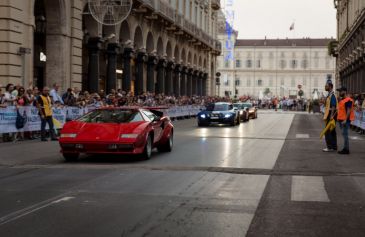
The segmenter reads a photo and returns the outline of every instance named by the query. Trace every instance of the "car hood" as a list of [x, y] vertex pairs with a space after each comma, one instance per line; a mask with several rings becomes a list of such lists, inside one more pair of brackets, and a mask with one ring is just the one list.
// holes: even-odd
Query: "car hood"
[[73, 122], [66, 123], [64, 127], [60, 133], [77, 133], [76, 139], [83, 141], [97, 140], [102, 141], [115, 141], [120, 139], [120, 134], [140, 134], [145, 128], [148, 122], [142, 121], [143, 122], [123, 123], [119, 124], [113, 123], [87, 123], [75, 121], [71, 121]]

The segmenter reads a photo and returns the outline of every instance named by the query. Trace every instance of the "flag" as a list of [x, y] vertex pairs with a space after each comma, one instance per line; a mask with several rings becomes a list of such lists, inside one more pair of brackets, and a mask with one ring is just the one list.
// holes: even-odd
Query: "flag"
[[295, 24], [294, 22], [293, 22], [290, 27], [290, 31], [294, 30]]
[[329, 123], [327, 125], [323, 130], [320, 135], [320, 139], [322, 139], [325, 134], [328, 130], [332, 131], [333, 130], [336, 128], [336, 123], [334, 119], [331, 119]]

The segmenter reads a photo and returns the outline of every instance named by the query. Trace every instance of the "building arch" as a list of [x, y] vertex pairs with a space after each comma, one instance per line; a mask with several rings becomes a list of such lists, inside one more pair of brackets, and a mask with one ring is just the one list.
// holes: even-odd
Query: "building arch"
[[143, 39], [143, 35], [142, 30], [140, 26], [137, 26], [134, 32], [134, 36], [133, 40], [134, 44], [134, 48], [138, 50], [144, 48]]
[[178, 46], [176, 43], [174, 53], [175, 62], [177, 63], [180, 63], [180, 51]]
[[69, 1], [61, 0], [51, 0], [47, 1], [39, 0], [33, 0], [33, 14], [35, 21], [35, 26], [33, 36], [33, 82], [32, 84], [40, 88], [47, 86], [51, 86], [55, 83], [58, 83], [62, 89], [70, 85], [70, 68], [66, 66], [69, 61], [67, 58], [67, 50], [70, 46], [68, 37], [66, 36], [70, 35], [70, 10]]
[[160, 36], [157, 42], [157, 49], [156, 47], [157, 51], [157, 54], [160, 56], [164, 56], [164, 51], [162, 38]]
[[198, 55], [194, 54], [194, 61], [193, 62], [194, 66], [197, 66], [198, 61], [197, 60], [197, 56]]
[[119, 42], [123, 44], [124, 44], [129, 40], [131, 40], [130, 32], [130, 28], [129, 24], [127, 20], [126, 20], [121, 23], [121, 24], [119, 36]]
[[154, 38], [152, 33], [150, 32], [148, 32], [145, 45], [146, 45], [146, 49], [147, 53], [152, 53], [155, 49], [154, 44], [155, 46], [154, 42]]
[[187, 59], [187, 61], [190, 65], [191, 67], [192, 65], [192, 56], [191, 51], [189, 51]]
[[173, 59], [172, 58], [172, 49], [170, 41], [168, 41], [166, 45], [166, 55], [169, 60]]
[[187, 63], [186, 58], [186, 52], [184, 47], [181, 52], [181, 62], [185, 64]]

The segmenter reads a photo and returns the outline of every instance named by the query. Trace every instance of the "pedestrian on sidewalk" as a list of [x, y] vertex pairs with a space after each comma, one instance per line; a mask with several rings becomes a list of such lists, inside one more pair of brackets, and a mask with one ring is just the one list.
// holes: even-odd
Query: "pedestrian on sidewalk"
[[347, 95], [347, 88], [343, 87], [342, 87], [337, 90], [338, 92], [339, 90], [341, 99], [338, 105], [338, 115], [337, 119], [340, 124], [340, 126], [344, 140], [344, 148], [340, 151], [337, 153], [342, 154], [348, 154], [350, 153], [349, 146], [348, 129], [349, 130], [351, 123], [351, 122], [355, 120], [354, 105], [354, 101], [348, 93]]
[[[327, 80], [327, 82], [325, 86], [325, 89], [328, 93], [325, 104], [325, 108], [323, 120], [325, 121], [325, 127], [329, 124], [332, 119], [336, 122], [337, 118], [337, 108], [338, 102], [333, 90], [333, 85], [332, 80]], [[332, 129], [334, 130], [328, 130], [325, 134], [325, 138], [327, 147], [322, 151], [324, 152], [330, 152], [337, 151], [337, 139], [336, 128]]]
[[53, 121], [52, 110], [52, 101], [49, 95], [49, 89], [48, 87], [44, 87], [41, 94], [37, 99], [37, 105], [41, 119], [41, 141], [47, 141], [46, 136], [46, 124], [48, 123], [51, 136], [51, 140], [55, 141], [58, 140], [55, 134]]

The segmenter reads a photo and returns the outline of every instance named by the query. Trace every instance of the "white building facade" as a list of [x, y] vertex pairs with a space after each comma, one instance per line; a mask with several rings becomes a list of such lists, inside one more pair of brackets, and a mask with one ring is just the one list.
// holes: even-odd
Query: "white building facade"
[[[335, 61], [332, 57], [328, 55], [328, 44], [331, 39], [315, 39], [306, 38], [302, 39], [258, 39], [246, 40], [236, 39], [235, 43], [233, 60], [225, 60], [224, 43], [223, 46], [223, 54], [217, 58], [217, 70], [221, 73], [220, 84], [217, 89], [220, 96], [224, 95], [233, 97], [248, 96], [257, 98], [262, 96], [291, 97], [298, 97], [299, 87], [304, 93], [303, 98], [312, 98], [315, 94], [319, 95], [324, 91], [324, 87], [328, 78], [334, 81], [335, 69]], [[227, 36], [220, 30], [219, 39], [223, 44]]]

